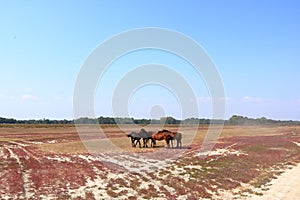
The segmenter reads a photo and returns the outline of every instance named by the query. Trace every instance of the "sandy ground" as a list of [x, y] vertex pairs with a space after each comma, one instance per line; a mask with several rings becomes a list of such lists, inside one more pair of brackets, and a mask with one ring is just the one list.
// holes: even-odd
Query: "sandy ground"
[[264, 195], [262, 196], [257, 196], [252, 199], [259, 200], [271, 200], [269, 199], [276, 200], [299, 200], [300, 198], [300, 180], [299, 182], [300, 176], [300, 164], [297, 165], [297, 166], [291, 169], [287, 169], [284, 173], [279, 176], [278, 179], [274, 179], [269, 183], [273, 186], [271, 186], [270, 190], [266, 191]]
[[[263, 200], [300, 199], [300, 164], [285, 170], [271, 167], [277, 164], [295, 163], [299, 161], [300, 149], [300, 127], [273, 127], [264, 129], [260, 128], [256, 136], [247, 135], [258, 130], [253, 128], [248, 130], [244, 127], [225, 127], [225, 137], [220, 139], [213, 151], [205, 152], [200, 152], [200, 142], [204, 132], [203, 128], [199, 129], [200, 134], [191, 148], [173, 149], [164, 148], [164, 140], [160, 144], [158, 149], [131, 148], [129, 139], [114, 128], [108, 128], [110, 138], [110, 142], [123, 149], [124, 153], [109, 149], [107, 140], [100, 138], [92, 132], [85, 135], [92, 138], [86, 141], [95, 152], [103, 152], [96, 154], [88, 154], [85, 149], [74, 128], [44, 128], [46, 130], [30, 128], [6, 128], [2, 131], [0, 125], [0, 181], [0, 199], [93, 199], [129, 199], [135, 197], [139, 199], [213, 199], [217, 200], [246, 199]], [[262, 169], [268, 172], [284, 172], [273, 180], [259, 187], [247, 182], [240, 182], [243, 180], [250, 181], [256, 173], [257, 166], [263, 162], [268, 164]], [[184, 131], [185, 135], [183, 144], [186, 148], [192, 139], [191, 127], [187, 126]], [[175, 155], [182, 155], [186, 157], [176, 160], [168, 159]], [[149, 150], [157, 153], [148, 157], [144, 157]], [[202, 154], [207, 155], [209, 159], [205, 160], [199, 158]], [[258, 165], [243, 165], [243, 160]], [[133, 156], [127, 152], [138, 152]], [[258, 152], [266, 156], [257, 156]], [[249, 179], [239, 178], [244, 175]]]

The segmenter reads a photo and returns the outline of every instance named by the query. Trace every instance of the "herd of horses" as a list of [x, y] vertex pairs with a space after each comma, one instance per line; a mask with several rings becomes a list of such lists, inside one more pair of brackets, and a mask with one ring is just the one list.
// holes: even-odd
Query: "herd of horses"
[[[155, 133], [151, 131], [148, 132], [144, 129], [142, 129], [138, 132], [132, 132], [126, 135], [131, 138], [131, 141], [132, 147], [136, 147], [139, 143], [139, 147], [148, 147], [149, 140], [150, 142], [150, 147], [155, 147], [156, 145], [156, 140], [160, 141], [163, 140], [166, 142], [168, 148], [169, 146], [170, 148], [170, 143], [173, 149], [174, 145], [173, 147], [173, 140], [176, 140], [177, 144], [176, 146], [177, 148], [181, 148], [182, 144], [182, 134], [178, 132], [173, 132], [165, 129], [157, 132]], [[141, 145], [141, 140], [143, 143], [143, 145]]]

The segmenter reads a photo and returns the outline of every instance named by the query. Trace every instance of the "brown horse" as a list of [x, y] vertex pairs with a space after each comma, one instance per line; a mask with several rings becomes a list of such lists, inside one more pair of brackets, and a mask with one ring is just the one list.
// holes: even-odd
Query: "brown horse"
[[158, 131], [158, 134], [165, 135], [171, 139], [167, 142], [167, 139], [166, 141], [169, 148], [170, 144], [169, 145], [170, 141], [173, 149], [174, 146], [173, 145], [173, 140], [176, 140], [177, 142], [176, 148], [181, 148], [182, 146], [182, 134], [178, 132], [172, 132], [168, 130], [165, 129], [161, 131]]
[[160, 140], [158, 141], [165, 140], [168, 148], [169, 146], [170, 148], [170, 141], [173, 140], [174, 137], [173, 136], [170, 132], [167, 132], [163, 130], [164, 131], [159, 131], [156, 133], [152, 134], [152, 136], [151, 136], [153, 140], [153, 146], [157, 145], [156, 144], [155, 140]]

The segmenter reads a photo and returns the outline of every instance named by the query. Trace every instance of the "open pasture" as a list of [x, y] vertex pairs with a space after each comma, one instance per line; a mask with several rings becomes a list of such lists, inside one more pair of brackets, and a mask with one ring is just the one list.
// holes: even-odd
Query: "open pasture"
[[[126, 134], [137, 129], [129, 125], [124, 128], [125, 132], [121, 131], [117, 126], [102, 125], [108, 139], [92, 131], [88, 125], [82, 125], [86, 138], [85, 142], [89, 147], [89, 152], [85, 147], [79, 137], [75, 127], [71, 125], [0, 125], [0, 177], [2, 181], [0, 185], [0, 199], [36, 199], [40, 198], [57, 199], [140, 199], [150, 198], [177, 199], [188, 199], [211, 198], [216, 199], [250, 197], [263, 195], [268, 188], [271, 180], [279, 175], [286, 169], [296, 165], [300, 162], [300, 126], [267, 126], [263, 127], [247, 126], [225, 126], [219, 139], [213, 150], [205, 156], [200, 156], [199, 151], [208, 127], [204, 126], [195, 127], [190, 125], [179, 127], [183, 135], [183, 149], [164, 148], [165, 144], [162, 140], [156, 148], [133, 148]], [[148, 126], [146, 131], [158, 131], [160, 127], [156, 126]], [[176, 159], [160, 159], [176, 154], [181, 155]], [[178, 126], [163, 127], [174, 132], [178, 130]], [[150, 152], [154, 152], [151, 157], [138, 157]], [[110, 148], [117, 145], [115, 149]], [[136, 157], [131, 156], [133, 152]], [[154, 153], [159, 151], [159, 155]]]

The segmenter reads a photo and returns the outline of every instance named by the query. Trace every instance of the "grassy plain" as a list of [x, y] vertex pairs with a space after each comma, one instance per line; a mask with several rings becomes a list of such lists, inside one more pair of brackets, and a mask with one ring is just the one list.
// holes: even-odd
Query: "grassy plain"
[[[231, 198], [248, 198], [263, 195], [270, 181], [280, 175], [285, 169], [290, 168], [300, 162], [300, 126], [224, 126], [221, 134], [211, 152], [199, 152], [209, 127], [205, 125], [197, 127], [191, 125], [162, 127], [158, 125], [153, 125], [145, 127], [147, 131], [157, 131], [163, 128], [183, 133], [183, 149], [164, 148], [164, 141], [158, 142], [157, 148], [133, 148], [126, 134], [132, 131], [138, 131], [140, 126], [125, 125], [121, 127], [114, 125], [102, 125], [101, 134], [98, 127], [87, 125], [80, 125], [80, 135], [74, 125], [0, 125], [0, 177], [3, 183], [0, 187], [0, 199], [40, 198], [59, 199], [122, 199], [167, 198], [197, 199], [202, 198], [223, 199], [225, 194]], [[150, 152], [154, 154], [149, 157], [141, 157]], [[169, 159], [174, 155], [180, 155], [175, 159]], [[134, 152], [134, 156], [130, 154]], [[206, 153], [204, 157], [202, 153]]]
[[[38, 146], [44, 150], [57, 153], [86, 153], [88, 152], [82, 141], [83, 139], [87, 145], [94, 146], [104, 146], [108, 141], [125, 151], [145, 151], [145, 149], [131, 148], [129, 140], [130, 139], [125, 136], [132, 131], [138, 131], [140, 127], [129, 125], [122, 125], [121, 128], [116, 125], [101, 125], [101, 129], [97, 130], [94, 125], [80, 125], [79, 128], [83, 132], [79, 135], [75, 126], [76, 125], [48, 125], [38, 124], [12, 125], [2, 124], [0, 127], [0, 141], [49, 141], [51, 142], [44, 142]], [[238, 136], [262, 136], [279, 135], [287, 133], [295, 133], [299, 132], [299, 126], [223, 126], [219, 139]], [[208, 125], [202, 125], [198, 126], [192, 125], [167, 125], [163, 127], [159, 125], [151, 125], [146, 126], [146, 130], [155, 132], [163, 128], [173, 131], [179, 131], [184, 134], [183, 141], [183, 146], [188, 146], [194, 143], [195, 144], [202, 143], [209, 127]], [[165, 146], [164, 141], [158, 141], [158, 146]], [[100, 148], [100, 150], [104, 150], [107, 148]], [[101, 131], [104, 133], [99, 133]]]

